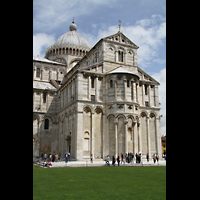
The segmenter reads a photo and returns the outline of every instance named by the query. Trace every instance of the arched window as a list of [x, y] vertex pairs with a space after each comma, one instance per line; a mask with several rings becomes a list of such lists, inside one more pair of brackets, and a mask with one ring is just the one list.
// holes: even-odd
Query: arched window
[[122, 51], [118, 51], [118, 61], [123, 62], [123, 52]]
[[94, 88], [94, 77], [91, 77], [91, 88]]
[[36, 77], [40, 78], [40, 68], [37, 68], [37, 70]]
[[113, 88], [113, 80], [110, 80], [110, 88]]
[[47, 119], [45, 119], [44, 125], [44, 129], [47, 130], [49, 129], [49, 120]]

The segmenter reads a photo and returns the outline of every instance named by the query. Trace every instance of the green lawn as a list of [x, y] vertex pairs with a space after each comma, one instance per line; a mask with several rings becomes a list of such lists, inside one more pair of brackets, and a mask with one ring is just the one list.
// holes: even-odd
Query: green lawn
[[33, 165], [33, 199], [36, 200], [40, 199], [57, 200], [75, 199], [80, 200], [84, 199], [89, 200], [100, 200], [111, 199], [118, 200], [116, 199], [124, 200], [128, 199], [145, 200], [149, 199], [156, 200], [156, 199], [161, 200], [166, 199], [166, 166], [138, 167], [88, 167], [66, 168], [41, 168]]

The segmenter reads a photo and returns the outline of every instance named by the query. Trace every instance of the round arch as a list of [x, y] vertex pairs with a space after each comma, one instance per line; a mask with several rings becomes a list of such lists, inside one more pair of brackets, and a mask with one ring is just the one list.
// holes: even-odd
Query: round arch
[[83, 111], [86, 113], [91, 112], [91, 114], [93, 110], [91, 106], [87, 105], [86, 104], [83, 108]]
[[140, 117], [145, 117], [146, 116], [147, 118], [148, 114], [146, 111], [142, 111], [141, 110]]

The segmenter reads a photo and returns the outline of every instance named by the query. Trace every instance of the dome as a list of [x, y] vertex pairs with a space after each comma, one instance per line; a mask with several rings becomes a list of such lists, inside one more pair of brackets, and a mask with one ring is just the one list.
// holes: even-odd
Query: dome
[[65, 48], [67, 47], [76, 48], [84, 50], [90, 50], [90, 46], [86, 39], [74, 30], [75, 31], [71, 31], [66, 33], [59, 37], [55, 43], [54, 42], [53, 48], [61, 48], [65, 47]]
[[90, 46], [86, 39], [83, 36], [76, 32], [77, 28], [76, 24], [74, 24], [74, 21], [73, 21], [69, 28], [70, 30], [70, 32], [68, 32], [59, 37], [52, 47], [55, 48], [65, 48], [69, 47], [78, 49], [83, 50], [90, 50], [91, 47]]
[[[63, 59], [66, 60], [61, 62], [66, 63], [65, 61], [67, 61], [65, 57], [65, 55], [70, 55], [83, 57], [91, 48], [89, 44], [85, 38], [83, 36], [76, 32], [77, 28], [77, 27], [73, 20], [72, 23], [69, 27], [69, 29], [70, 31], [60, 36], [54, 44], [50, 46], [46, 49], [45, 58], [52, 60], [58, 59], [57, 58], [59, 57], [60, 60], [63, 56]], [[62, 61], [57, 61], [60, 62]]]

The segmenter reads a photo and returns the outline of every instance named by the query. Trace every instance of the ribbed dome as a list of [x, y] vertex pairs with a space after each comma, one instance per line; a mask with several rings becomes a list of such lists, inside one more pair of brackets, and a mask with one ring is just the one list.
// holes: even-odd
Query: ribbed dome
[[90, 46], [86, 39], [74, 30], [69, 32], [68, 32], [59, 37], [57, 41], [54, 43], [53, 48], [61, 48], [65, 47], [65, 48], [69, 47], [81, 49], [88, 50], [90, 50], [91, 47]]
[[[52, 60], [51, 59], [55, 60], [55, 58], [54, 57], [52, 58], [51, 56], [59, 56], [59, 58], [61, 58], [63, 54], [64, 56], [69, 54], [73, 55], [84, 56], [91, 48], [89, 44], [85, 38], [83, 36], [76, 32], [77, 28], [76, 23], [75, 25], [73, 20], [72, 23], [69, 27], [70, 31], [71, 32], [68, 32], [59, 37], [55, 43], [46, 49], [45, 58]], [[67, 62], [66, 58], [63, 59]]]

